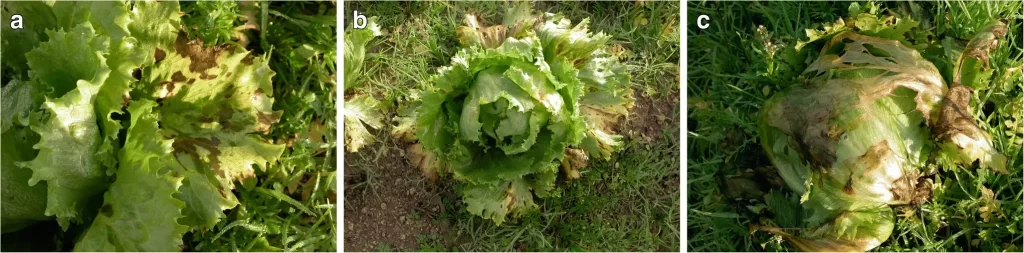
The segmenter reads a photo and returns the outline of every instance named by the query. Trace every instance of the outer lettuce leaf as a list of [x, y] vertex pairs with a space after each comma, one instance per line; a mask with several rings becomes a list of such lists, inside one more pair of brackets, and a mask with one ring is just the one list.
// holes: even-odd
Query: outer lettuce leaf
[[183, 186], [174, 196], [188, 204], [183, 210], [182, 224], [204, 228], [212, 227], [224, 216], [222, 212], [238, 204], [232, 192], [235, 182], [242, 179], [255, 177], [254, 164], [266, 169], [268, 164], [278, 159], [284, 150], [284, 145], [272, 144], [252, 134], [269, 131], [271, 125], [279, 120], [281, 114], [271, 109], [274, 99], [268, 95], [274, 93], [271, 81], [274, 74], [267, 65], [267, 59], [254, 57], [245, 52], [226, 47], [204, 47], [200, 41], [189, 41], [182, 35], [173, 44], [174, 51], [167, 52], [162, 59], [146, 72], [136, 96], [162, 100], [161, 105], [153, 109], [162, 115], [161, 126], [168, 135], [175, 138], [173, 149], [175, 160], [170, 166], [184, 177]]
[[356, 152], [363, 147], [373, 141], [374, 137], [366, 128], [365, 125], [377, 130], [383, 126], [383, 120], [384, 116], [380, 111], [377, 100], [368, 95], [355, 95], [345, 102], [345, 108], [343, 108], [346, 135], [345, 142], [345, 147], [348, 152]]
[[270, 81], [274, 74], [267, 65], [266, 58], [253, 58], [246, 52], [229, 53], [227, 48], [203, 48], [199, 41], [185, 42], [182, 36], [175, 46], [177, 51], [167, 54], [165, 58], [153, 67], [143, 80], [144, 96], [163, 100], [162, 105], [156, 109], [164, 116], [161, 126], [179, 135], [205, 136], [212, 133], [229, 132], [249, 133], [269, 131], [270, 125], [278, 121], [280, 113], [272, 110], [273, 98], [269, 96], [274, 91]]
[[362, 83], [360, 79], [362, 75], [362, 69], [366, 51], [366, 47], [370, 40], [377, 36], [381, 35], [380, 27], [376, 24], [376, 17], [371, 17], [368, 21], [367, 27], [361, 29], [349, 28], [344, 38], [344, 61], [345, 73], [344, 86], [343, 90], [347, 91], [352, 88], [356, 88], [360, 87]]
[[537, 207], [533, 200], [533, 196], [530, 190], [530, 186], [523, 180], [513, 180], [510, 182], [506, 182], [496, 185], [468, 185], [463, 192], [464, 200], [467, 205], [467, 210], [471, 213], [494, 221], [497, 225], [501, 225], [504, 221], [507, 214], [512, 213], [517, 217], [528, 211], [536, 209]]
[[206, 228], [211, 227], [223, 217], [223, 210], [237, 206], [238, 202], [231, 191], [236, 181], [255, 176], [254, 164], [263, 168], [280, 157], [284, 150], [285, 145], [268, 143], [252, 133], [267, 132], [272, 124], [279, 120], [281, 113], [272, 111], [273, 98], [269, 96], [273, 91], [270, 81], [274, 74], [268, 67], [266, 58], [254, 57], [247, 52], [223, 47], [206, 47], [200, 41], [188, 41], [181, 35], [173, 44], [173, 51], [169, 51], [154, 67], [146, 71], [139, 87], [132, 96], [162, 99], [161, 105], [155, 109], [162, 117], [160, 122], [167, 135], [175, 138], [173, 148], [174, 160], [168, 165], [183, 177], [182, 185], [174, 196], [186, 204], [182, 211], [181, 223]]
[[[46, 206], [47, 188], [45, 182], [30, 186], [28, 182], [32, 175], [32, 170], [14, 165], [18, 162], [30, 160], [37, 155], [37, 150], [26, 148], [39, 141], [39, 136], [28, 129], [20, 126], [15, 126], [4, 131], [0, 139], [2, 147], [0, 151], [0, 169], [2, 174], [0, 186], [0, 200], [3, 204], [0, 213], [0, 233], [12, 232], [20, 229], [42, 220], [53, 219], [44, 214]], [[8, 102], [8, 93], [4, 93], [4, 103]], [[3, 88], [6, 92], [15, 83]], [[5, 105], [3, 113], [8, 113], [9, 108]]]
[[[223, 48], [205, 48], [197, 41], [185, 43], [181, 37], [175, 44], [177, 51], [170, 53], [154, 67], [143, 82], [144, 88], [154, 92], [148, 95], [163, 99], [162, 106], [156, 109], [162, 115], [161, 126], [177, 137], [174, 148], [175, 154], [188, 156], [210, 168], [221, 182], [221, 186], [228, 189], [233, 188], [233, 181], [254, 176], [253, 165], [259, 165], [265, 168], [266, 164], [279, 158], [284, 151], [284, 145], [267, 143], [249, 133], [268, 131], [271, 124], [279, 120], [281, 113], [271, 111], [272, 98], [268, 96], [273, 90], [269, 80], [274, 76], [266, 65], [266, 59], [251, 57], [247, 52], [225, 53]], [[199, 179], [192, 181], [191, 182], [202, 183]]]
[[586, 121], [587, 129], [586, 136], [580, 146], [591, 156], [607, 160], [611, 158], [611, 153], [623, 148], [622, 137], [616, 134], [614, 128], [620, 118], [628, 116], [628, 112], [633, 106], [632, 90], [630, 88], [630, 76], [625, 66], [619, 63], [615, 57], [602, 50], [594, 52], [593, 56], [582, 68], [579, 73], [580, 80], [586, 85], [586, 94], [580, 101], [582, 114]]
[[[54, 99], [47, 97], [43, 107], [49, 114], [47, 118], [33, 124], [31, 128], [41, 136], [41, 141], [32, 148], [39, 149], [39, 155], [32, 161], [20, 164], [32, 169], [34, 173], [28, 184], [34, 185], [40, 181], [47, 181], [48, 197], [45, 215], [55, 215], [65, 230], [71, 221], [81, 222], [83, 215], [90, 216], [95, 209], [94, 205], [108, 184], [104, 171], [106, 169], [95, 154], [102, 141], [96, 122], [93, 103], [97, 93], [111, 71], [106, 67], [102, 53], [105, 36], [97, 36], [87, 22], [68, 32], [49, 32], [51, 40], [42, 44], [28, 55], [33, 81], [63, 90], [69, 86], [78, 88], [62, 92], [51, 92], [47, 94], [64, 93], [60, 98]], [[77, 63], [49, 62], [52, 58], [59, 59], [74, 59]], [[66, 75], [58, 77], [52, 75]]]
[[164, 139], [159, 130], [158, 123], [159, 116], [151, 111], [157, 103], [147, 100], [141, 100], [132, 103], [129, 109], [132, 117], [124, 149], [120, 150], [120, 167], [117, 173], [117, 178], [105, 195], [104, 205], [89, 229], [75, 247], [75, 251], [179, 251], [182, 244], [181, 238], [188, 227], [178, 223], [184, 203], [172, 196], [181, 184], [182, 178], [173, 175], [167, 163], [172, 160], [170, 154], [172, 141]]
[[[348, 152], [356, 152], [374, 140], [374, 136], [368, 132], [367, 126], [373, 129], [380, 129], [383, 125], [384, 116], [378, 106], [379, 102], [370, 95], [360, 94], [345, 94], [346, 99], [342, 111], [344, 117], [345, 137], [345, 147]], [[380, 28], [376, 23], [376, 17], [370, 17], [366, 28], [360, 29], [349, 28], [344, 42], [345, 56], [345, 68], [344, 91], [363, 86], [363, 69], [367, 45], [371, 39], [381, 34]]]
[[215, 178], [211, 179], [206, 173], [210, 170], [198, 170], [195, 166], [202, 165], [193, 163], [190, 158], [186, 156], [178, 159], [182, 166], [176, 169], [184, 178], [183, 184], [174, 196], [185, 203], [185, 208], [181, 211], [184, 217], [179, 220], [180, 224], [196, 227], [203, 229], [211, 228], [218, 223], [220, 219], [224, 217], [223, 210], [229, 209], [234, 207], [239, 204], [232, 192], [226, 187], [222, 187], [219, 182]]
[[34, 95], [34, 86], [28, 83], [17, 79], [8, 83], [2, 90], [2, 97], [0, 109], [0, 132], [5, 132], [15, 125], [15, 120], [21, 119], [27, 117], [30, 111], [39, 106]]
[[592, 35], [588, 30], [589, 19], [585, 19], [574, 26], [570, 20], [559, 14], [546, 13], [545, 16], [545, 21], [536, 31], [537, 35], [543, 46], [545, 59], [560, 59], [570, 63], [590, 57], [592, 53], [600, 48], [604, 47], [606, 43], [611, 37], [601, 32]]

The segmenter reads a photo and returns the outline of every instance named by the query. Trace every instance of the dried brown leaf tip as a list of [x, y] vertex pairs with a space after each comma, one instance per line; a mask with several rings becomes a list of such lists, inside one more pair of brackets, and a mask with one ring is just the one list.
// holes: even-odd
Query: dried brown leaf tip
[[[961, 84], [961, 77], [968, 73], [980, 72], [984, 68], [988, 68], [988, 53], [995, 48], [1006, 33], [1006, 25], [1001, 19], [992, 22], [969, 42], [958, 62], [954, 76], [954, 82], [947, 93], [941, 106], [940, 116], [934, 127], [934, 135], [940, 142], [943, 150], [956, 161], [963, 164], [970, 164], [977, 160], [982, 167], [989, 168], [998, 173], [1007, 174], [1006, 165], [1006, 157], [996, 151], [991, 142], [991, 136], [979, 126], [970, 112], [970, 104], [974, 91], [971, 87]], [[980, 86], [976, 83], [972, 83], [976, 87]]]
[[566, 148], [564, 152], [565, 157], [562, 161], [561, 165], [561, 169], [568, 179], [578, 179], [581, 175], [579, 169], [587, 166], [589, 158], [582, 150], [578, 149]]
[[432, 181], [436, 181], [438, 178], [438, 172], [440, 164], [440, 160], [431, 152], [423, 149], [421, 145], [417, 143], [409, 146], [407, 149], [409, 161], [412, 165], [420, 170], [424, 177]]
[[960, 61], [961, 66], [963, 63], [964, 57], [969, 57], [977, 59], [982, 62], [982, 63], [985, 68], [989, 68], [989, 52], [997, 47], [999, 43], [1006, 35], [1008, 29], [1004, 20], [994, 20], [988, 24], [982, 30], [982, 31], [975, 35], [965, 48]]
[[486, 26], [476, 14], [467, 14], [465, 17], [466, 26], [461, 26], [456, 29], [457, 38], [460, 43], [465, 46], [472, 46], [474, 45], [486, 48], [496, 48], [504, 42], [508, 30], [506, 26], [502, 25]]

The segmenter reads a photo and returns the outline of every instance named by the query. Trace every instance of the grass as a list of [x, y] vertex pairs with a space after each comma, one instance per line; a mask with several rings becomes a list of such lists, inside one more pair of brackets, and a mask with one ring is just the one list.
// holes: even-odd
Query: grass
[[[792, 47], [798, 41], [807, 39], [803, 29], [816, 28], [847, 15], [850, 2], [692, 2], [687, 5], [691, 25], [701, 13], [712, 17], [711, 27], [706, 30], [688, 26], [688, 100], [687, 223], [687, 250], [692, 251], [792, 251], [781, 239], [762, 232], [751, 234], [747, 225], [774, 222], [770, 216], [756, 211], [765, 204], [764, 196], [771, 190], [784, 197], [787, 189], [773, 189], [758, 181], [742, 181], [756, 186], [738, 189], [727, 182], [764, 168], [774, 170], [764, 155], [757, 138], [756, 116], [766, 99], [795, 83], [789, 77], [803, 69], [789, 69], [765, 40], [779, 48]], [[929, 165], [941, 168], [931, 200], [916, 208], [900, 208], [897, 213], [902, 213], [890, 238], [876, 250], [881, 251], [1019, 251], [1022, 243], [1023, 193], [1021, 148], [1022, 102], [1024, 83], [1021, 79], [1022, 47], [1020, 30], [1023, 17], [1020, 2], [944, 2], [918, 3], [881, 3], [882, 7], [902, 15], [908, 15], [930, 27], [937, 36], [964, 43], [983, 25], [996, 18], [1007, 18], [1011, 25], [1006, 40], [992, 54], [992, 65], [995, 71], [988, 88], [977, 93], [973, 105], [982, 127], [989, 131], [998, 150], [1009, 157], [1009, 174], [1003, 175], [970, 167]]]
[[[656, 139], [649, 141], [630, 135], [627, 147], [609, 161], [592, 162], [580, 180], [559, 183], [563, 196], [539, 200], [540, 210], [499, 226], [468, 213], [457, 194], [459, 186], [442, 182], [444, 208], [437, 220], [449, 224], [448, 234], [426, 234], [418, 236], [419, 248], [396, 250], [454, 251], [679, 251], [679, 144], [678, 122], [670, 120]], [[346, 3], [346, 10], [358, 10], [368, 16], [376, 16], [385, 34], [370, 43], [366, 60], [367, 82], [361, 93], [371, 94], [381, 101], [389, 121], [415, 97], [412, 91], [420, 88], [437, 68], [448, 64], [458, 47], [454, 29], [463, 24], [463, 15], [472, 12], [480, 14], [486, 20], [498, 20], [510, 3], [482, 1], [478, 2], [360, 2]], [[677, 63], [679, 58], [678, 33], [678, 2], [652, 2], [640, 4], [629, 2], [535, 2], [534, 10], [564, 13], [574, 21], [591, 18], [591, 31], [601, 31], [613, 36], [611, 43], [620, 45], [628, 51], [625, 62], [632, 75], [633, 89], [653, 98], [654, 106], [677, 108], [679, 84]], [[366, 181], [356, 187], [366, 187], [372, 195], [381, 180], [374, 169], [388, 153], [401, 152], [401, 147], [391, 139], [389, 126], [374, 133], [379, 144], [346, 156], [346, 161], [366, 175]], [[679, 112], [675, 110], [668, 117], [678, 118]]]

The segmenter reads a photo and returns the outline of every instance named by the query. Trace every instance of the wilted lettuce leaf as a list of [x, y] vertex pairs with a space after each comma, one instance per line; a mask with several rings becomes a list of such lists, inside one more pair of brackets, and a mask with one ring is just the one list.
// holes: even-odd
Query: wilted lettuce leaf
[[151, 111], [157, 103], [147, 100], [140, 100], [131, 103], [128, 110], [132, 118], [124, 148], [119, 153], [119, 168], [116, 175], [116, 179], [104, 196], [104, 203], [94, 221], [83, 237], [75, 246], [75, 251], [179, 251], [182, 244], [181, 238], [187, 227], [178, 223], [184, 203], [172, 196], [181, 184], [182, 178], [171, 171], [168, 167], [168, 162], [174, 162], [170, 155], [172, 141], [163, 138], [158, 127], [159, 116]]
[[[354, 94], [345, 94], [345, 100], [342, 114], [344, 118], [345, 136], [345, 147], [348, 152], [356, 152], [374, 140], [373, 135], [368, 131], [367, 126], [373, 129], [380, 129], [383, 125], [383, 115], [378, 101], [371, 96], [366, 94], [352, 93]], [[367, 28], [361, 29], [349, 28], [345, 37], [345, 69], [344, 90], [361, 87], [365, 79], [363, 69], [367, 45], [371, 39], [382, 34], [376, 22], [376, 17], [371, 17], [368, 21]]]
[[976, 123], [969, 109], [972, 95], [975, 91], [987, 88], [988, 81], [993, 71], [989, 66], [989, 51], [996, 48], [1007, 32], [1006, 24], [999, 20], [991, 22], [976, 35], [968, 44], [961, 55], [955, 68], [952, 87], [946, 95], [936, 127], [935, 136], [939, 138], [940, 144], [944, 157], [949, 158], [959, 163], [968, 164], [978, 161], [981, 167], [989, 168], [1001, 173], [1006, 174], [1006, 157], [998, 152], [992, 143], [992, 137], [980, 127]]
[[349, 98], [345, 103], [345, 108], [343, 108], [344, 123], [346, 136], [345, 141], [345, 147], [348, 152], [356, 152], [363, 147], [373, 141], [374, 137], [366, 128], [364, 124], [374, 129], [378, 129], [383, 127], [383, 120], [384, 116], [380, 111], [377, 100], [368, 95], [356, 95]]
[[234, 188], [234, 182], [255, 176], [254, 166], [265, 168], [279, 157], [284, 149], [283, 145], [269, 143], [256, 135], [269, 131], [270, 125], [278, 121], [280, 113], [271, 109], [273, 103], [271, 79], [275, 73], [268, 68], [266, 58], [254, 57], [248, 53], [231, 47], [206, 47], [199, 41], [188, 41], [182, 34], [173, 45], [174, 51], [169, 52], [147, 72], [142, 81], [140, 96], [161, 100], [161, 105], [153, 109], [162, 115], [160, 122], [163, 129], [175, 139], [173, 152], [181, 166], [175, 166], [185, 177], [185, 188], [177, 197], [195, 206], [187, 206], [185, 222], [191, 225], [209, 226], [216, 223], [222, 210], [233, 206], [237, 203], [230, 190]]
[[615, 134], [615, 126], [620, 118], [628, 117], [628, 112], [633, 106], [632, 90], [629, 82], [630, 76], [624, 65], [620, 64], [615, 57], [602, 50], [594, 52], [593, 56], [585, 64], [579, 72], [580, 79], [586, 86], [586, 94], [581, 100], [581, 111], [586, 121], [587, 127], [586, 137], [580, 145], [590, 156], [597, 158], [610, 159], [611, 153], [622, 148], [621, 136]]

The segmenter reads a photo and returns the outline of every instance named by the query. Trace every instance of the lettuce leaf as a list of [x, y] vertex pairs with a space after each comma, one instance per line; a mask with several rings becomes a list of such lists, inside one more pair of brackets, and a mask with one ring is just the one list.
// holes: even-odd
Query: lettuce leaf
[[170, 155], [172, 142], [161, 136], [158, 126], [159, 115], [151, 112], [156, 103], [148, 100], [140, 100], [132, 103], [128, 109], [132, 118], [124, 148], [119, 153], [120, 167], [117, 172], [117, 178], [106, 193], [101, 211], [83, 237], [75, 247], [75, 251], [179, 251], [182, 244], [181, 238], [188, 228], [178, 223], [184, 203], [172, 196], [181, 185], [182, 178], [168, 168], [168, 162], [173, 162]]
[[366, 126], [376, 129], [383, 127], [383, 120], [384, 116], [380, 111], [379, 102], [371, 96], [367, 95], [355, 95], [345, 102], [345, 107], [343, 111], [346, 136], [345, 143], [346, 150], [350, 152], [356, 152], [366, 145], [373, 141], [374, 136], [367, 130]]
[[2, 176], [0, 186], [0, 200], [3, 204], [0, 214], [0, 232], [4, 233], [18, 230], [41, 220], [53, 219], [44, 214], [46, 206], [46, 201], [38, 201], [47, 199], [47, 187], [45, 182], [30, 186], [28, 182], [32, 175], [32, 170], [15, 165], [16, 163], [33, 159], [38, 154], [37, 150], [23, 147], [30, 147], [39, 141], [39, 136], [23, 125], [30, 111], [40, 103], [34, 102], [32, 86], [22, 81], [15, 79], [4, 86], [0, 98], [1, 105], [0, 110], [2, 127], [0, 141], [3, 148], [0, 152], [0, 168]]
[[[32, 161], [19, 163], [35, 172], [28, 184], [33, 185], [41, 181], [47, 181], [48, 193], [46, 215], [55, 215], [64, 230], [72, 221], [81, 222], [83, 217], [90, 217], [95, 210], [93, 205], [108, 185], [105, 168], [95, 154], [102, 142], [94, 111], [93, 103], [100, 88], [111, 72], [103, 62], [102, 51], [106, 36], [97, 36], [89, 23], [83, 23], [68, 31], [49, 32], [51, 40], [43, 43], [27, 55], [34, 82], [54, 87], [48, 94], [61, 96], [55, 99], [48, 97], [43, 105], [46, 115], [38, 122], [33, 122], [31, 129], [40, 135], [40, 142], [32, 147], [39, 150], [38, 156]], [[50, 62], [54, 60], [67, 58], [81, 61], [71, 65], [66, 62]], [[74, 86], [74, 90], [60, 91]]]
[[[346, 98], [342, 110], [343, 122], [345, 129], [345, 147], [348, 152], [356, 152], [373, 141], [374, 137], [367, 128], [380, 129], [383, 125], [383, 115], [378, 101], [368, 94], [345, 94]], [[371, 17], [368, 21], [367, 27], [363, 29], [349, 29], [344, 41], [345, 61], [344, 91], [354, 88], [362, 87], [364, 80], [362, 69], [364, 65], [367, 44], [375, 37], [381, 34], [380, 29], [376, 22], [376, 17]]]

